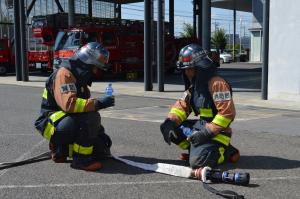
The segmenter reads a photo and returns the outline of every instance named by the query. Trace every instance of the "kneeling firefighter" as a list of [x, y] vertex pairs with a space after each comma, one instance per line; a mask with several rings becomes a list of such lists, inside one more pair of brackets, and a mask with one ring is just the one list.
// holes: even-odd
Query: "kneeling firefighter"
[[90, 171], [96, 171], [102, 167], [100, 160], [110, 154], [110, 148], [112, 143], [110, 137], [104, 132], [104, 128], [101, 124], [101, 118], [98, 110], [113, 106], [115, 101], [113, 96], [106, 96], [94, 99], [90, 97], [90, 91], [88, 87], [92, 84], [93, 77], [96, 73], [98, 69], [106, 69], [109, 57], [109, 53], [99, 42], [90, 42], [75, 52], [74, 56], [60, 64], [60, 68], [52, 73], [48, 79], [42, 96], [41, 113], [35, 124], [36, 129], [41, 133], [43, 137], [49, 140], [49, 147], [51, 151], [52, 159], [55, 163], [65, 162], [68, 157], [73, 158], [71, 166], [76, 169], [80, 169]]
[[[222, 78], [216, 74], [216, 64], [210, 59], [205, 51], [198, 44], [190, 44], [181, 49], [177, 65], [179, 69], [183, 70], [183, 77], [186, 89], [182, 98], [176, 101], [176, 103], [172, 106], [167, 118], [161, 125], [160, 128], [165, 141], [170, 145], [171, 142], [178, 144], [180, 148], [189, 150], [189, 154], [183, 153], [181, 159], [189, 161], [190, 167], [195, 168], [205, 167], [207, 166], [212, 168], [226, 161], [237, 162], [240, 156], [238, 150], [230, 144], [232, 129], [229, 127], [235, 116], [235, 109], [230, 85]], [[200, 118], [196, 120], [187, 120], [188, 116], [192, 113]]]

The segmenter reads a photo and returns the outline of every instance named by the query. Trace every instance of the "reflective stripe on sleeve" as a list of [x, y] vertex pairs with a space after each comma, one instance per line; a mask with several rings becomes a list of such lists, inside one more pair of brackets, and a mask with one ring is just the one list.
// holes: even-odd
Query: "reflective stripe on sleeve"
[[74, 143], [73, 147], [73, 151], [79, 154], [84, 155], [91, 155], [93, 151], [93, 146], [87, 147], [82, 146], [76, 143]]
[[74, 108], [74, 112], [77, 113], [84, 112], [85, 106], [87, 101], [86, 99], [78, 98], [77, 97], [76, 103]]
[[179, 147], [184, 150], [188, 149], [190, 145], [190, 142], [186, 140], [184, 140], [178, 144]]
[[172, 113], [179, 117], [181, 121], [182, 122], [186, 120], [187, 118], [186, 113], [183, 111], [177, 108], [172, 108], [170, 112], [171, 113]]
[[230, 143], [231, 138], [222, 134], [218, 134], [211, 139], [214, 140], [223, 144], [226, 146], [228, 146]]
[[212, 109], [206, 108], [201, 108], [199, 109], [200, 115], [200, 116], [205, 117], [213, 117], [213, 114]]
[[212, 122], [222, 127], [227, 128], [231, 122], [232, 120], [225, 117], [221, 115], [217, 114], [214, 118]]
[[64, 116], [66, 115], [66, 113], [62, 111], [58, 111], [54, 113], [50, 116], [50, 120], [54, 123], [60, 119]]
[[48, 92], [46, 88], [45, 87], [43, 93], [42, 97], [47, 100], [47, 96]]

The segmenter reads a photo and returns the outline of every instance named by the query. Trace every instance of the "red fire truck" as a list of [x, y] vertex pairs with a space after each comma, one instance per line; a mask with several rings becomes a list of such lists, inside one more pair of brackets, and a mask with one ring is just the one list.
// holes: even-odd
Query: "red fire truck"
[[[111, 70], [106, 72], [105, 73], [118, 74], [122, 74], [142, 72], [144, 69], [144, 46], [143, 23], [142, 21], [132, 20], [124, 20], [100, 18], [90, 18], [85, 15], [75, 15], [76, 23], [76, 27], [67, 30], [65, 26], [67, 23], [67, 15], [62, 13], [41, 17], [43, 16], [33, 17], [33, 35], [43, 39], [43, 44], [50, 45], [54, 44], [53, 53], [54, 51], [53, 68], [57, 68], [63, 59], [67, 59], [71, 57], [78, 48], [89, 42], [96, 41], [101, 42], [110, 52], [110, 62], [109, 62]], [[180, 48], [189, 43], [194, 42], [192, 39], [176, 39], [173, 37], [165, 35], [165, 70], [170, 72], [174, 70], [178, 52]], [[99, 76], [103, 75], [104, 71], [99, 71]], [[154, 53], [153, 57], [156, 57], [156, 53]], [[53, 41], [56, 36], [55, 43]]]
[[30, 68], [42, 71], [43, 72], [51, 71], [52, 70], [53, 56], [52, 46], [47, 45], [43, 44], [41, 39], [37, 39], [33, 38], [31, 39], [30, 39], [28, 47], [28, 63]]
[[11, 39], [3, 38], [1, 39], [0, 40], [0, 75], [3, 75], [10, 71], [14, 70], [14, 59], [12, 43], [10, 40]]

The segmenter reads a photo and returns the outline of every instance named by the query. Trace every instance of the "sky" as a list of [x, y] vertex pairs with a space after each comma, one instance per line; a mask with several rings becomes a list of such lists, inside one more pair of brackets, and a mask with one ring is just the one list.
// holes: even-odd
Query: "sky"
[[[175, 35], [179, 35], [182, 29], [184, 23], [188, 23], [192, 24], [192, 20], [193, 10], [192, 0], [181, 0], [179, 1], [175, 1], [174, 5], [175, 15], [174, 19], [175, 27]], [[211, 30], [214, 31], [215, 27], [223, 28], [227, 33], [233, 33], [233, 11], [224, 9], [212, 8], [212, 25]], [[134, 4], [128, 4], [122, 5], [122, 18], [127, 19], [138, 19], [143, 20], [144, 16], [144, 3], [136, 3]], [[236, 21], [236, 28], [237, 34], [241, 33], [243, 35], [249, 36], [249, 31], [247, 30], [251, 27], [252, 15], [251, 13], [237, 11]], [[168, 0], [165, 0], [165, 20], [168, 21], [169, 15], [169, 9]], [[157, 0], [154, 0], [154, 10], [157, 10]], [[154, 16], [156, 19], [156, 12]]]

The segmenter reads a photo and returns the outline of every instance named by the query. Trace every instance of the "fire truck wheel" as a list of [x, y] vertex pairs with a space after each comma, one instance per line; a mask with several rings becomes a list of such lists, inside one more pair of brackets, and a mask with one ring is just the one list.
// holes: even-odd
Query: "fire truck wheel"
[[0, 75], [5, 75], [7, 72], [7, 67], [5, 66], [0, 66]]

